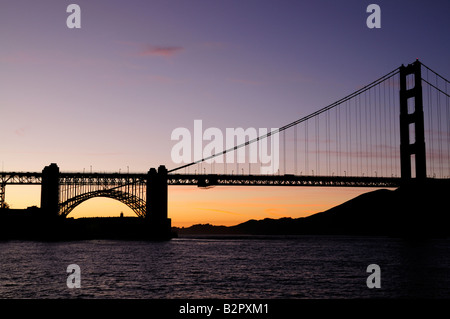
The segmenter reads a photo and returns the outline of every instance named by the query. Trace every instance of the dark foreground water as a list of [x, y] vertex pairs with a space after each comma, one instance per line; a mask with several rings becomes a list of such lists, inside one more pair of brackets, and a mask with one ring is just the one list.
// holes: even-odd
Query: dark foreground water
[[[388, 238], [304, 236], [292, 238], [263, 238], [253, 237], [241, 239], [180, 238], [165, 242], [124, 241], [100, 240], [49, 243], [47, 242], [19, 241], [0, 242], [0, 298], [208, 298], [448, 298], [450, 294], [450, 239], [438, 239], [419, 242]], [[366, 271], [369, 264], [378, 264], [381, 270], [381, 288], [368, 289], [366, 280], [369, 275]], [[67, 279], [69, 275], [66, 271], [69, 264], [77, 264], [81, 271], [81, 288], [68, 288]]]

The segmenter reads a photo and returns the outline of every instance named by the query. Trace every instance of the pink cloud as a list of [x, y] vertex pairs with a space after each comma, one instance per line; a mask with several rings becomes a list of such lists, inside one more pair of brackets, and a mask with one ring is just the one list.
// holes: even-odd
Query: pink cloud
[[228, 79], [232, 82], [248, 85], [263, 85], [264, 83], [265, 82], [249, 80], [245, 79], [231, 78], [233, 79]]
[[206, 42], [202, 44], [202, 47], [212, 49], [218, 49], [223, 48], [227, 46], [228, 45], [223, 42]]
[[174, 79], [166, 76], [161, 75], [157, 75], [147, 74], [149, 75], [144, 75], [133, 77], [132, 78], [128, 77], [117, 76], [113, 77], [111, 76], [105, 77], [105, 81], [108, 85], [124, 87], [130, 87], [140, 85], [146, 85], [150, 83], [169, 84], [174, 83]]
[[0, 56], [0, 62], [4, 63], [19, 64], [26, 64], [37, 63], [41, 62], [42, 59], [37, 57], [37, 56], [38, 55], [25, 52], [17, 52], [4, 56]]
[[17, 129], [14, 132], [17, 136], [22, 137], [24, 137], [26, 134], [28, 130], [28, 128], [26, 127], [21, 127]]
[[139, 56], [156, 56], [167, 57], [171, 57], [177, 54], [178, 54], [184, 50], [185, 49], [181, 47], [171, 46], [163, 47], [165, 46], [147, 46], [144, 50], [140, 52]]

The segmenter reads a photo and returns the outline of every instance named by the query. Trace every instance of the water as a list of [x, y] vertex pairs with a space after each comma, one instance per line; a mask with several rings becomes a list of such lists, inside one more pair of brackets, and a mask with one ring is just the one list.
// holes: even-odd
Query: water
[[[292, 238], [264, 238], [252, 237], [240, 239], [180, 238], [165, 242], [97, 240], [49, 243], [45, 242], [21, 241], [0, 242], [0, 298], [227, 298], [448, 298], [450, 294], [450, 239], [438, 239], [416, 242], [399, 239], [379, 237], [350, 237], [300, 236]], [[381, 270], [381, 289], [369, 289], [365, 282], [369, 275], [366, 271], [368, 264], [378, 264]], [[81, 270], [81, 288], [68, 289], [66, 267], [71, 264], [78, 264]]]

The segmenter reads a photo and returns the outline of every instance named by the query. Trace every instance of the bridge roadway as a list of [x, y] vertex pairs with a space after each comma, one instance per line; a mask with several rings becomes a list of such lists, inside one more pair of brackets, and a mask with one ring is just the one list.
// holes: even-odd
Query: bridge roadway
[[[400, 186], [401, 182], [401, 178], [393, 177], [371, 177], [339, 176], [328, 176], [294, 175], [290, 174], [278, 175], [247, 175], [225, 174], [167, 174], [167, 181], [168, 185], [186, 185], [202, 187], [222, 186], [226, 185], [231, 186], [310, 186], [333, 187], [362, 187], [385, 188], [395, 188]], [[71, 173], [61, 172], [59, 175], [60, 179], [60, 185], [70, 184], [89, 185], [117, 186], [126, 185], [137, 183], [141, 184], [146, 182], [148, 174], [144, 173]], [[2, 187], [9, 185], [26, 185], [41, 184], [42, 180], [42, 173], [38, 172], [2, 172], [0, 175], [0, 183]]]

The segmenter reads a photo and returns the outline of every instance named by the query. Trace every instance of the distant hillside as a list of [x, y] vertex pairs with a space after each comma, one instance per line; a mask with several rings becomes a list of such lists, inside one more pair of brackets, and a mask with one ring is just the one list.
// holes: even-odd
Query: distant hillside
[[291, 218], [252, 220], [233, 226], [214, 226], [209, 224], [196, 225], [186, 228], [173, 228], [180, 235], [186, 234], [221, 235], [286, 235], [319, 234], [377, 235], [432, 235], [441, 236], [450, 234], [450, 226], [448, 198], [450, 194], [450, 185], [447, 181], [443, 182], [431, 181], [422, 186], [413, 185], [403, 186], [394, 191], [382, 189], [366, 193], [328, 210], [305, 217], [295, 219]]

